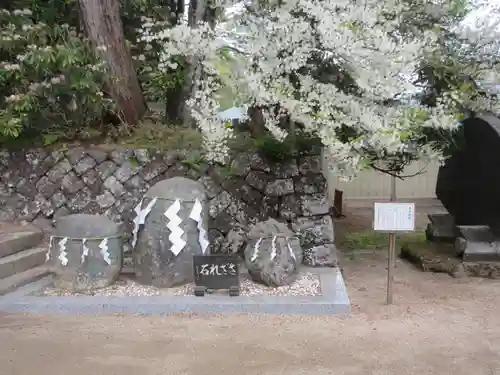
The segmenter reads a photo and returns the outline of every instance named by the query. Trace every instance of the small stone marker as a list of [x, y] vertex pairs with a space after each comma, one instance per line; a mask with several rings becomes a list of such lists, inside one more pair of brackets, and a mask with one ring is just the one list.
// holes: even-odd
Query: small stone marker
[[387, 299], [387, 304], [392, 304], [393, 298], [392, 283], [393, 285], [393, 269], [395, 265], [396, 232], [409, 232], [415, 230], [415, 203], [403, 203], [389, 202], [387, 203], [374, 203], [374, 212], [373, 227], [374, 231], [377, 231], [389, 233], [388, 266]]
[[238, 260], [237, 255], [195, 255], [193, 258], [194, 278], [196, 286], [194, 292], [196, 296], [203, 296], [207, 290], [229, 289], [229, 296], [238, 296], [240, 291]]

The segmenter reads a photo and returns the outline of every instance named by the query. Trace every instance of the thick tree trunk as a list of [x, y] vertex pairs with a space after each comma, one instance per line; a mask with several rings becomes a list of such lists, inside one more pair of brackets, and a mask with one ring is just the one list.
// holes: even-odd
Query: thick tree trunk
[[146, 102], [143, 95], [130, 53], [126, 47], [122, 22], [120, 16], [120, 5], [119, 0], [78, 0], [86, 33], [97, 50], [102, 50], [101, 54], [108, 64], [109, 70], [107, 88], [115, 101], [119, 112], [125, 122], [133, 125], [139, 122], [147, 110]]

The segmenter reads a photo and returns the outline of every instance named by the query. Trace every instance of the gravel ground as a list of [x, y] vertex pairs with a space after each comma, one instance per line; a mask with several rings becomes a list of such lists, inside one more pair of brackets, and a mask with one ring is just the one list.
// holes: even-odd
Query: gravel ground
[[[318, 276], [312, 273], [305, 272], [300, 273], [296, 281], [288, 286], [274, 288], [270, 288], [253, 282], [248, 275], [244, 274], [240, 276], [240, 295], [245, 296], [317, 296], [321, 295], [320, 282]], [[127, 296], [162, 296], [160, 295], [178, 296], [193, 295], [193, 284], [189, 284], [181, 287], [165, 289], [161, 289], [151, 286], [142, 285], [130, 278], [122, 277], [116, 283], [108, 287], [93, 292], [89, 295], [114, 297]], [[33, 295], [42, 296], [81, 296], [90, 294], [74, 293], [59, 291], [51, 287], [47, 287]], [[227, 294], [227, 292], [217, 291], [218, 294]]]

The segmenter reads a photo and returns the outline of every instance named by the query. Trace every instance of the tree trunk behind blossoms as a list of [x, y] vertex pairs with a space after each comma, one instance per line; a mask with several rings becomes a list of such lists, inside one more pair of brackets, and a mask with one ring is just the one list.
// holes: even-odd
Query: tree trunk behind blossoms
[[109, 73], [106, 88], [115, 101], [123, 121], [129, 124], [134, 125], [138, 123], [146, 112], [147, 107], [133, 63], [130, 53], [126, 46], [120, 12], [120, 5], [119, 0], [79, 0], [83, 23], [88, 37], [108, 64]]
[[[186, 101], [196, 89], [195, 83], [198, 79], [200, 74], [199, 63], [198, 59], [195, 57], [189, 57], [187, 63], [188, 65], [186, 70], [184, 84], [181, 90], [181, 97]], [[199, 22], [203, 21], [205, 17], [206, 7], [206, 0], [190, 0], [188, 18], [188, 25], [192, 28], [196, 28]], [[185, 125], [192, 125], [193, 122], [189, 107], [184, 101], [182, 111], [182, 120]]]

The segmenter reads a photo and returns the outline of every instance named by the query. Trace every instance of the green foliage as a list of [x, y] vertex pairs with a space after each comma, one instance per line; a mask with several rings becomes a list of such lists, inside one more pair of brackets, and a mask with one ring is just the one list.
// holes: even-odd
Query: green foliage
[[252, 142], [252, 146], [258, 150], [261, 154], [269, 160], [277, 162], [286, 161], [311, 152], [320, 145], [320, 141], [317, 139], [301, 131], [298, 131], [294, 134], [290, 134], [285, 140], [280, 141], [268, 134], [258, 137], [253, 138]]
[[15, 10], [11, 12], [1, 9], [0, 14], [0, 115], [0, 141], [19, 137], [23, 132], [26, 136], [54, 131], [65, 133], [89, 125], [100, 124], [104, 112], [112, 109], [112, 102], [101, 92], [106, 72], [106, 67], [89, 45], [86, 40], [78, 36], [76, 31], [67, 24], [49, 26], [45, 23], [32, 21], [30, 10]]

